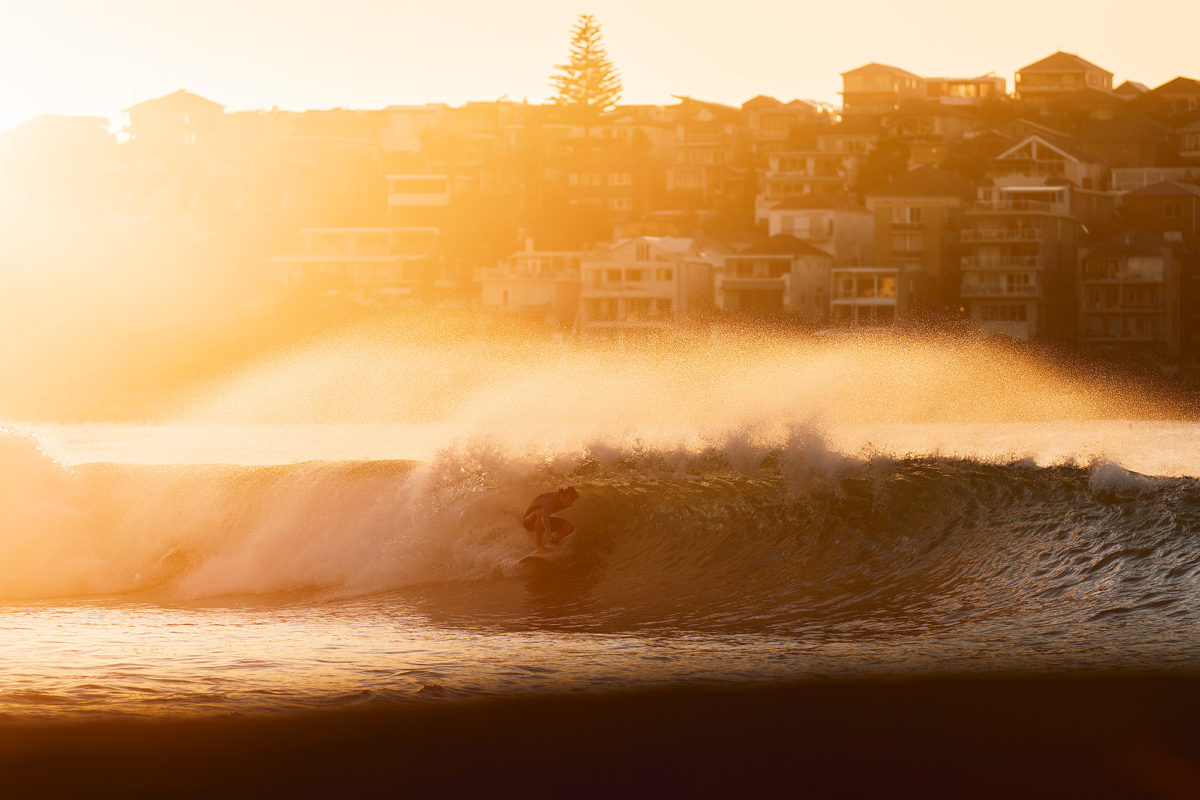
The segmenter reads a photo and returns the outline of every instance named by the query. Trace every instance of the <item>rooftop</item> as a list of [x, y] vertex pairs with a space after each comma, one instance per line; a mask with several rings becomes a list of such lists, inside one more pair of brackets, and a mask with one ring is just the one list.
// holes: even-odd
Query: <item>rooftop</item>
[[1096, 70], [1110, 76], [1113, 74], [1075, 54], [1063, 51], [1059, 51], [1053, 54], [1033, 63], [1021, 68], [1018, 72], [1056, 72], [1080, 70]]
[[738, 256], [796, 255], [813, 255], [829, 257], [829, 253], [816, 247], [810, 243], [789, 234], [778, 234], [738, 252]]
[[910, 171], [867, 193], [870, 197], [960, 197], [969, 198], [974, 195], [974, 184], [959, 173], [930, 167], [922, 167]]
[[1128, 192], [1124, 197], [1147, 197], [1164, 196], [1173, 197], [1188, 196], [1200, 198], [1200, 186], [1172, 181], [1163, 181]]
[[802, 195], [787, 199], [772, 207], [777, 210], [799, 210], [803, 209], [814, 210], [846, 210], [865, 211], [850, 195], [828, 192]]
[[126, 113], [150, 109], [162, 111], [169, 111], [176, 110], [190, 112], [201, 110], [220, 112], [224, 110], [223, 106], [196, 94], [187, 91], [182, 88], [175, 92], [167, 95], [138, 103], [122, 110]]

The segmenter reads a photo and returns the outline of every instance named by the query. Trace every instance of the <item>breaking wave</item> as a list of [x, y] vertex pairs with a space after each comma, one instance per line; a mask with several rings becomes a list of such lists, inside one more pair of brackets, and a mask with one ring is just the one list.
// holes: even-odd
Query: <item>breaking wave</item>
[[[25, 437], [0, 435], [0, 600], [123, 595], [149, 602], [207, 601], [234, 596], [265, 602], [309, 602], [384, 595], [431, 615], [468, 624], [550, 625], [589, 629], [668, 627], [739, 631], [929, 630], [959, 625], [1001, 625], [1017, 616], [1025, 629], [1069, 630], [1143, 611], [1177, 624], [1195, 624], [1194, 599], [1200, 589], [1200, 480], [1139, 476], [1111, 463], [1041, 467], [1025, 461], [993, 463], [956, 459], [847, 458], [828, 452], [816, 435], [801, 430], [782, 443], [764, 446], [743, 435], [699, 449], [610, 448], [597, 444], [576, 455], [516, 455], [485, 443], [448, 450], [428, 464], [389, 461], [319, 462], [267, 467], [88, 464], [66, 470]], [[534, 494], [567, 482], [578, 486], [582, 497], [567, 513], [579, 530], [559, 560], [535, 568], [517, 563], [532, 547], [516, 517]]]

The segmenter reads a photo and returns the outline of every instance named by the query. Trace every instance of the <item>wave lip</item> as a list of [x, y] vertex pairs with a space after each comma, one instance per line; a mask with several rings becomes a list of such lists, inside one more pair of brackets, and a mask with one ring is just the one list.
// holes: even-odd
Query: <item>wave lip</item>
[[[1151, 624], [1195, 622], [1190, 600], [1199, 590], [1200, 481], [1145, 477], [1113, 465], [1037, 467], [1026, 461], [991, 463], [962, 459], [852, 459], [827, 451], [819, 437], [799, 430], [780, 444], [763, 444], [746, 434], [695, 449], [596, 446], [572, 455], [520, 456], [483, 442], [448, 450], [432, 462], [319, 462], [269, 467], [84, 465], [67, 471], [30, 444], [1, 440], [0, 468], [24, 481], [6, 487], [25, 496], [4, 508], [0, 552], [10, 568], [0, 574], [3, 600], [118, 595], [162, 602], [241, 596], [272, 604], [391, 593], [429, 613], [503, 626], [563, 625], [600, 630], [653, 626], [714, 631], [760, 631], [823, 636], [975, 631], [1086, 631], [1134, 616]], [[517, 516], [536, 493], [568, 482], [580, 488], [582, 498], [565, 513], [579, 529], [556, 570], [535, 576], [511, 567], [533, 547]]]

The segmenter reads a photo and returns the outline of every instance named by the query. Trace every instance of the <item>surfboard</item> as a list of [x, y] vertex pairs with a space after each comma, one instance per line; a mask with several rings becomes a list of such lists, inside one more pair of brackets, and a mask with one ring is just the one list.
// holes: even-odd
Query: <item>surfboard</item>
[[560, 546], [545, 553], [535, 551], [520, 559], [517, 563], [524, 565], [534, 565], [551, 564], [561, 558], [565, 551], [564, 547]]

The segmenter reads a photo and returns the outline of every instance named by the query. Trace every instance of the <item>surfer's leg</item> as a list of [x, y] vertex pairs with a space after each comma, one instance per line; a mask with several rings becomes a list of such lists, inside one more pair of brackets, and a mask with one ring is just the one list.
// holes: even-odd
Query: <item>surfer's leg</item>
[[575, 530], [573, 524], [563, 519], [551, 517], [551, 533], [550, 540], [552, 544], [556, 544], [572, 534]]

